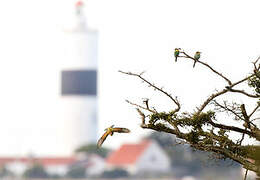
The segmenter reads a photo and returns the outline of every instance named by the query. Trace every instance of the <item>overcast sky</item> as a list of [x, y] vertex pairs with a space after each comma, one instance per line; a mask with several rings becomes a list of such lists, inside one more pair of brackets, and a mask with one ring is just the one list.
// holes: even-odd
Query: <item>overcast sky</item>
[[[169, 110], [175, 106], [166, 98], [151, 90], [137, 79], [123, 75], [116, 71], [120, 70], [138, 72], [146, 71], [145, 77], [168, 90], [174, 96], [178, 96], [184, 110], [192, 110], [199, 106], [206, 97], [217, 88], [224, 88], [225, 82], [200, 65], [193, 69], [190, 60], [183, 59], [175, 63], [173, 57], [174, 47], [180, 47], [192, 54], [198, 50], [202, 52], [201, 59], [210, 64], [233, 81], [243, 78], [252, 68], [252, 63], [260, 54], [260, 26], [259, 22], [260, 12], [260, 2], [256, 0], [247, 1], [237, 0], [220, 0], [216, 1], [198, 0], [93, 0], [88, 0], [85, 8], [89, 26], [99, 31], [98, 61], [99, 59], [99, 134], [101, 134], [104, 128], [113, 124], [130, 128], [132, 131], [132, 135], [114, 136], [109, 141], [110, 147], [115, 147], [124, 142], [132, 142], [149, 131], [139, 128], [140, 120], [134, 107], [126, 103], [125, 98], [137, 103], [142, 103], [142, 97], [151, 98], [151, 104], [159, 104], [158, 110]], [[55, 90], [56, 85], [46, 81], [56, 70], [59, 47], [62, 43], [59, 38], [63, 28], [68, 27], [73, 23], [74, 0], [34, 0], [12, 1], [2, 0], [0, 4], [0, 78], [1, 85], [0, 96], [1, 119], [0, 140], [4, 143], [8, 141], [12, 142], [1, 152], [8, 151], [18, 154], [27, 152], [25, 147], [31, 144], [30, 140], [38, 138], [43, 141], [44, 137], [38, 134], [39, 129], [43, 132], [48, 129], [53, 120], [48, 118], [46, 114], [55, 114], [55, 94], [51, 97], [44, 97], [49, 92]], [[25, 139], [20, 144], [14, 140], [18, 137]], [[43, 144], [41, 148], [47, 151], [48, 147]], [[28, 130], [33, 137], [28, 139]]]

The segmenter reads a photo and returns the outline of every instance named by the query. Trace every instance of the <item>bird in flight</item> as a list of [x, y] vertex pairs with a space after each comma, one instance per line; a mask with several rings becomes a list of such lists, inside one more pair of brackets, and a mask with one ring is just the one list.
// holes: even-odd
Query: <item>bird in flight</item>
[[109, 127], [104, 130], [106, 131], [98, 141], [97, 143], [97, 147], [100, 148], [105, 140], [106, 140], [107, 136], [110, 135], [112, 136], [114, 132], [121, 133], [130, 133], [130, 130], [126, 128], [117, 127], [113, 127], [115, 126], [113, 125]]

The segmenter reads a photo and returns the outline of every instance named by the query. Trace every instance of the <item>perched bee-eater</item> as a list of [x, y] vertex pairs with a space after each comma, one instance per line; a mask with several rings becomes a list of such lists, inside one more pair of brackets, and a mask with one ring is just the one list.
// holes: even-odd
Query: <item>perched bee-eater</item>
[[129, 129], [125, 128], [115, 127], [114, 129], [114, 125], [113, 125], [109, 127], [104, 130], [106, 131], [98, 141], [97, 143], [97, 147], [100, 148], [103, 143], [106, 139], [108, 135], [111, 135], [112, 136], [114, 132], [123, 133], [129, 133], [130, 131]]
[[177, 62], [177, 59], [180, 53], [180, 49], [179, 48], [175, 48], [174, 54], [175, 58], [175, 62]]
[[197, 61], [198, 60], [199, 60], [201, 52], [197, 51], [194, 56], [195, 62], [194, 60], [193, 68], [194, 68]]

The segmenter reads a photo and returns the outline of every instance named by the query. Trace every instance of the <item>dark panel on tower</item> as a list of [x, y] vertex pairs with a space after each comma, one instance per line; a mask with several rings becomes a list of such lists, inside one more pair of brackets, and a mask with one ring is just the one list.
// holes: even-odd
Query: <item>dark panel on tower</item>
[[65, 96], [68, 95], [96, 95], [97, 93], [97, 74], [96, 70], [64, 70], [66, 71], [62, 71], [61, 86], [61, 94]]

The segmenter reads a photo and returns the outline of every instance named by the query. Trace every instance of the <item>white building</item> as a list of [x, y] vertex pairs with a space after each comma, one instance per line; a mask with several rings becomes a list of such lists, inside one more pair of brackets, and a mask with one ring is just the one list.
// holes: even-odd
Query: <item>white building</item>
[[104, 158], [101, 157], [95, 154], [92, 154], [87, 157], [87, 159], [88, 163], [86, 167], [86, 172], [87, 176], [93, 177], [94, 176], [98, 176], [104, 172], [105, 168], [105, 163], [106, 165]]
[[[44, 14], [40, 14], [42, 18], [38, 19], [32, 12], [30, 20], [32, 25], [32, 36], [41, 37], [34, 46], [38, 53], [34, 53], [30, 48], [32, 42], [18, 42], [22, 44], [31, 44], [21, 48], [17, 47], [12, 53], [17, 53], [23, 51], [20, 59], [31, 59], [15, 66], [22, 66], [26, 69], [18, 73], [12, 68], [7, 70], [5, 74], [6, 78], [6, 84], [12, 84], [5, 87], [7, 91], [0, 94], [6, 97], [6, 101], [1, 101], [0, 106], [4, 108], [0, 116], [6, 124], [0, 128], [0, 139], [1, 143], [0, 156], [25, 156], [29, 154], [34, 154], [38, 156], [70, 156], [78, 146], [87, 143], [96, 142], [97, 136], [97, 41], [98, 34], [96, 30], [91, 30], [87, 25], [83, 11], [85, 8], [80, 0], [75, 6], [75, 13], [68, 17], [71, 17], [69, 25], [65, 25], [62, 21], [54, 16], [52, 23], [47, 23], [48, 27], [45, 29], [49, 33], [39, 33], [37, 30], [43, 26], [37, 27], [49, 12], [47, 10]], [[1, 67], [8, 61], [12, 62], [17, 60], [11, 58], [2, 62]], [[24, 19], [11, 22], [18, 26]], [[10, 75], [18, 77], [13, 79], [9, 79]], [[70, 28], [61, 28], [61, 24]], [[37, 49], [37, 46], [43, 43], [44, 45]], [[58, 14], [61, 14], [60, 9], [56, 9]], [[33, 5], [31, 9], [37, 10]], [[13, 93], [17, 88], [19, 92]], [[66, 14], [70, 14], [69, 8]], [[14, 32], [20, 32], [19, 28]], [[46, 37], [44, 43], [42, 37]], [[14, 39], [14, 43], [20, 41]], [[29, 65], [25, 62], [33, 62]]]
[[51, 175], [53, 174], [63, 176], [68, 172], [70, 165], [77, 162], [77, 159], [73, 157], [49, 157], [33, 158], [29, 157], [29, 158], [24, 157], [20, 158], [16, 157], [0, 157], [0, 166], [4, 166], [9, 170], [16, 176], [22, 176], [26, 169], [30, 168], [32, 165], [37, 164], [41, 164], [45, 169], [47, 173]]
[[145, 140], [137, 144], [126, 144], [122, 145], [119, 149], [112, 153], [110, 155], [107, 159], [106, 163], [106, 167], [109, 171], [110, 170], [117, 168], [122, 168], [126, 170], [131, 174], [137, 174], [145, 172], [160, 173], [168, 172], [170, 169], [170, 160], [166, 153], [163, 150], [155, 141], [149, 140]]
[[27, 167], [28, 163], [25, 158], [9, 158], [5, 157], [7, 158], [0, 158], [1, 166], [5, 166], [5, 168], [9, 170], [17, 176], [21, 176], [23, 174]]
[[95, 143], [97, 139], [97, 31], [88, 28], [84, 14], [84, 5], [82, 1], [78, 1], [76, 4], [76, 24], [74, 28], [64, 32], [64, 41], [66, 45], [64, 51], [65, 55], [61, 63], [60, 84], [60, 122], [62, 122], [60, 131], [61, 135], [64, 138], [62, 150], [68, 154], [72, 152], [81, 145], [89, 143]]

